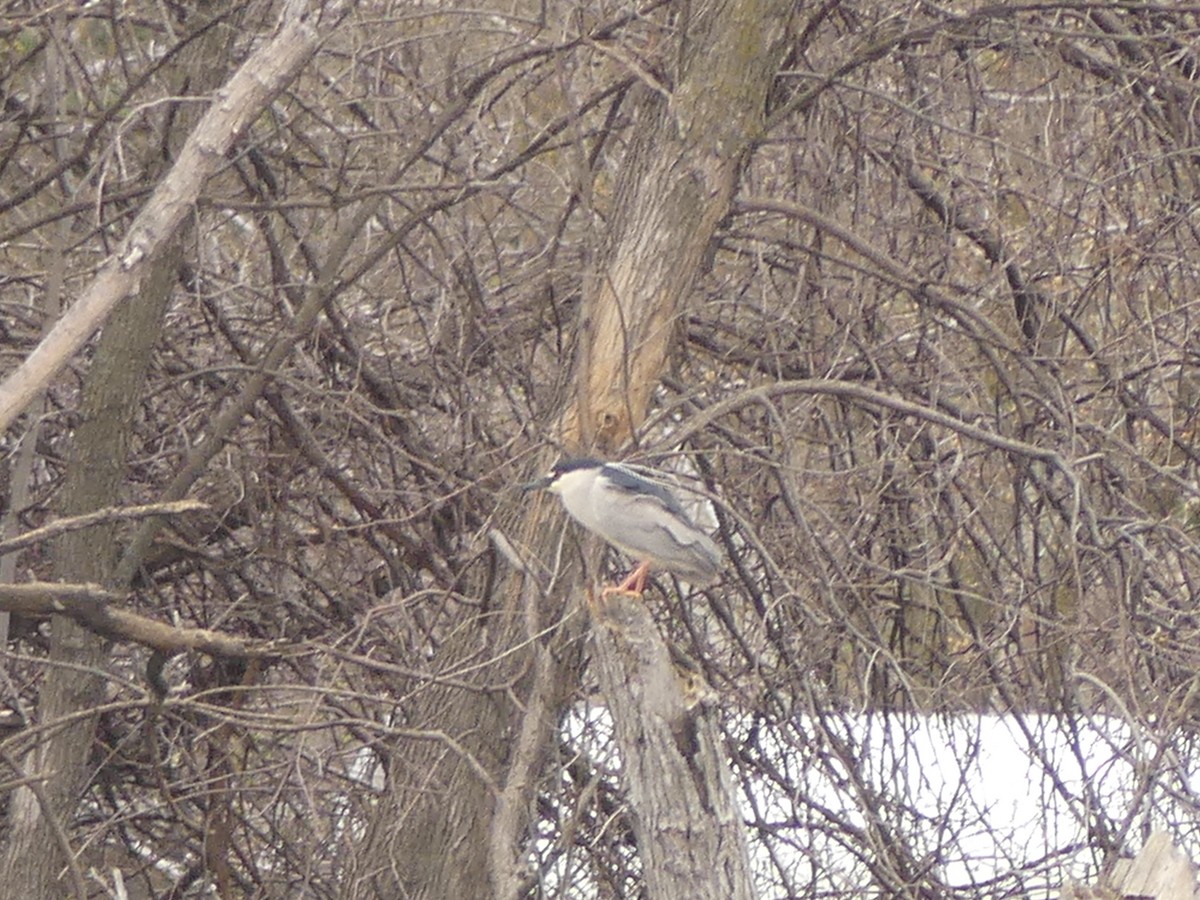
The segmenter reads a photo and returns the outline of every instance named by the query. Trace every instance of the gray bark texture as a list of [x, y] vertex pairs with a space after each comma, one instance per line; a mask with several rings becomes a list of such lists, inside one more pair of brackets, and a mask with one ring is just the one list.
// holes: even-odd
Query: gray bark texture
[[[59, 511], [62, 516], [84, 515], [119, 502], [131, 430], [154, 345], [158, 341], [180, 258], [178, 234], [206, 178], [224, 161], [225, 150], [315, 49], [313, 30], [293, 19], [281, 31], [272, 45], [248, 64], [213, 105], [127, 235], [124, 245], [28, 360], [6, 381], [0, 418], [8, 423], [103, 321], [104, 325], [85, 384]], [[88, 780], [98, 714], [80, 714], [103, 705], [109, 642], [94, 629], [58, 614], [51, 619], [51, 666], [40, 693], [37, 714], [42, 725], [62, 721], [22, 761], [11, 761], [40, 782], [39, 789], [16, 789], [9, 810], [9, 837], [0, 856], [4, 897], [61, 897], [67, 877], [76, 896], [85, 896], [85, 883], [65, 838]], [[115, 521], [66, 534], [58, 542], [55, 567], [59, 580], [96, 583], [117, 592], [128, 589], [128, 579], [114, 577], [118, 550]], [[211, 61], [228, 59], [223, 44], [233, 38], [230, 29], [214, 28], [182, 57], [171, 92], [208, 93], [219, 85], [223, 71]], [[167, 138], [176, 147], [199, 117], [184, 103]], [[163, 164], [150, 162], [150, 173]]]
[[[584, 302], [575, 401], [563, 420], [563, 443], [611, 450], [628, 442], [667, 363], [681, 313], [716, 226], [726, 213], [747, 150], [760, 132], [766, 95], [779, 60], [778, 44], [790, 3], [743, 0], [691, 4], [676, 87], [669, 98], [647, 87], [637, 103], [635, 143], [623, 165], [616, 214], [603, 257]], [[503, 661], [486, 668], [487, 683], [440, 685], [424, 692], [406, 713], [423, 738], [396, 753], [389, 769], [389, 784], [357, 863], [355, 897], [515, 897], [519, 887], [519, 848], [543, 756], [556, 717], [545, 714], [570, 695], [577, 678], [569, 628], [563, 628], [549, 641], [536, 640], [531, 618], [544, 623], [561, 619], [570, 602], [540, 602], [514, 583], [508, 605], [443, 649], [451, 671], [490, 654]], [[608, 700], [621, 734], [634, 735], [639, 726], [657, 735], [655, 746], [621, 745], [624, 758], [647, 754], [630, 766], [632, 797], [647, 800], [639, 842], [654, 896], [751, 896], [745, 848], [715, 733], [697, 719], [696, 742], [685, 760], [669, 738], [670, 723], [622, 722], [624, 713], [639, 702], [636, 687], [623, 694], [619, 684], [646, 672], [613, 638], [603, 645], [610, 673]], [[542, 558], [550, 558], [549, 504], [532, 504], [522, 533], [523, 546], [543, 548]], [[699, 764], [705, 773], [695, 790], [711, 792], [703, 804], [676, 792], [684, 773]], [[573, 601], [582, 595], [584, 582], [577, 577], [561, 581]], [[671, 893], [671, 884], [707, 885], [700, 894]], [[679, 855], [679, 842], [690, 834], [698, 839], [693, 852]], [[656, 772], [673, 773], [660, 787], [640, 781]], [[653, 627], [647, 634], [656, 654], [667, 652]], [[672, 721], [687, 714], [682, 707], [669, 713]]]
[[[677, 83], [669, 98], [648, 90], [639, 108], [640, 126], [618, 189], [617, 214], [607, 256], [586, 302], [579, 408], [582, 444], [610, 453], [628, 445], [665, 370], [692, 285], [700, 271], [718, 222], [726, 215], [747, 152], [762, 128], [766, 95], [779, 62], [779, 46], [790, 4], [765, 0], [692, 4]], [[749, 898], [754, 896], [747, 846], [731, 777], [711, 714], [681, 687], [662, 637], [640, 599], [616, 594], [593, 609], [595, 661], [602, 692], [613, 719], [648, 896], [652, 898]]]
[[[14, 792], [10, 814], [10, 836], [0, 861], [7, 897], [52, 897], [62, 895], [61, 874], [75, 870], [62, 845], [53, 838], [72, 818], [90, 776], [90, 761], [98, 713], [79, 715], [102, 706], [105, 698], [105, 673], [109, 642], [70, 618], [56, 614], [51, 621], [51, 660], [61, 664], [50, 669], [39, 694], [38, 715], [43, 724], [61, 721], [24, 761], [25, 774], [44, 779], [39, 797], [26, 788]], [[171, 253], [154, 263], [138, 297], [119, 306], [104, 329], [86, 382], [60, 510], [63, 515], [79, 515], [111, 504], [116, 500], [124, 471], [131, 425], [152, 349], [159, 335], [175, 267]], [[115, 523], [107, 523], [62, 536], [55, 558], [59, 578], [109, 585], [115, 558]]]
[[617, 744], [621, 748], [622, 772], [634, 813], [633, 824], [649, 898], [748, 900], [755, 897], [746, 838], [728, 765], [714, 720], [715, 710], [705, 702], [706, 687], [691, 673], [677, 670], [650, 614], [640, 601], [617, 595], [592, 607], [597, 676], [615, 723]]
[[577, 393], [579, 421], [569, 415], [564, 440], [613, 454], [629, 445], [646, 412], [651, 395], [666, 370], [669, 354], [678, 341], [685, 304], [704, 262], [718, 223], [727, 213], [749, 149], [762, 132], [767, 94], [780, 60], [785, 21], [792, 4], [771, 0], [690, 3], [676, 85], [669, 95], [644, 87], [637, 106], [634, 142], [622, 162], [613, 222], [603, 257], [586, 294], [582, 319]]
[[[531, 580], [513, 583], [505, 608], [466, 624], [442, 650], [443, 680], [418, 691], [400, 713], [405, 721], [389, 764], [387, 787], [373, 815], [372, 824], [350, 868], [349, 897], [516, 898], [522, 886], [522, 848], [528, 823], [528, 810], [540, 782], [557, 721], [557, 714], [577, 685], [578, 628], [563, 623], [542, 633], [536, 622], [562, 619], [561, 604], [556, 612], [543, 609]], [[543, 521], [551, 511], [543, 504], [530, 518], [524, 544], [533, 547], [550, 533]]]

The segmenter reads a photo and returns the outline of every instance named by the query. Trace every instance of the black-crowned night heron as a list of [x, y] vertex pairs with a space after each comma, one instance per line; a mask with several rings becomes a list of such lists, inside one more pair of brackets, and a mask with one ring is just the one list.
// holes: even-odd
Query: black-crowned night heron
[[647, 574], [651, 566], [674, 573], [692, 584], [703, 585], [713, 582], [720, 568], [721, 553], [712, 539], [695, 525], [660, 476], [648, 469], [587, 458], [561, 460], [546, 477], [522, 486], [527, 490], [544, 489], [559, 495], [568, 514], [612, 545], [634, 557], [640, 563], [624, 582], [605, 591], [640, 594], [644, 591]]

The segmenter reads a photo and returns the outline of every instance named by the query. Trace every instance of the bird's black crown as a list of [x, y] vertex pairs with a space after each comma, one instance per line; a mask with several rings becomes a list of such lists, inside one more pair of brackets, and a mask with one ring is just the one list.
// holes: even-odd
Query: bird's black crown
[[593, 458], [569, 458], [561, 459], [553, 465], [552, 471], [555, 476], [559, 476], [574, 471], [586, 469], [600, 468], [605, 465], [604, 461]]

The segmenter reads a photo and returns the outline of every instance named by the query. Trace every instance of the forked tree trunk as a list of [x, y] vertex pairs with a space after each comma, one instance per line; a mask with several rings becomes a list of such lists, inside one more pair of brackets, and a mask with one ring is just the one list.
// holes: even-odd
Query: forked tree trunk
[[[581, 349], [580, 425], [586, 443], [611, 452], [627, 446], [664, 371], [688, 297], [719, 221], [726, 215], [746, 155], [763, 125], [766, 96], [778, 63], [786, 16], [794, 4], [777, 0], [689, 3], [684, 56], [676, 87], [669, 98], [647, 91], [639, 111], [635, 144], [624, 167], [610, 252], [585, 303], [586, 339]], [[618, 595], [593, 607], [594, 658], [601, 687], [614, 724], [649, 898], [750, 898], [755, 896], [743, 826], [729, 769], [711, 709], [683, 689], [662, 637], [640, 600]]]
[[[780, 57], [778, 49], [790, 3], [783, 0], [685, 3], [679, 68], [669, 99], [647, 87], [638, 103], [634, 146], [623, 163], [614, 222], [581, 319], [576, 405], [565, 417], [565, 443], [614, 450], [628, 442], [664, 369], [686, 300], [718, 222], [725, 215], [747, 151], [762, 126], [766, 95]], [[406, 710], [407, 723], [425, 737], [399, 743], [389, 769], [388, 786], [354, 867], [353, 890], [355, 897], [491, 898], [517, 896], [522, 829], [539, 776], [539, 746], [553, 737], [553, 704], [568, 695], [576, 677], [572, 656], [549, 653], [526, 623], [535, 600], [514, 584], [502, 611], [461, 632], [454, 645], [444, 648], [446, 660], [500, 659], [477, 689], [447, 684], [427, 690]], [[641, 649], [623, 647], [620, 629], [606, 631], [598, 646], [602, 679], [617, 727], [651, 897], [752, 897], [746, 848], [730, 780], [714, 731], [670, 686], [671, 673], [660, 635], [639, 618]], [[523, 535], [526, 547], [547, 541], [547, 503], [531, 504]], [[583, 591], [577, 578], [567, 600], [540, 610], [542, 623], [555, 620]], [[661, 701], [647, 713], [639, 709], [647, 689]], [[522, 671], [533, 673], [508, 690], [497, 689]], [[689, 740], [675, 743], [672, 728], [687, 729]], [[613, 608], [613, 621], [639, 612]]]

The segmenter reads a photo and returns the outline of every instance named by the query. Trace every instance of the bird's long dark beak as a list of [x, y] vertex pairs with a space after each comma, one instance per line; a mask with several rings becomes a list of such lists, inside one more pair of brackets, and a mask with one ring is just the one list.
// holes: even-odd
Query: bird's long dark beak
[[521, 490], [526, 491], [538, 490], [547, 488], [553, 480], [552, 476], [546, 476], [533, 481], [519, 485]]

